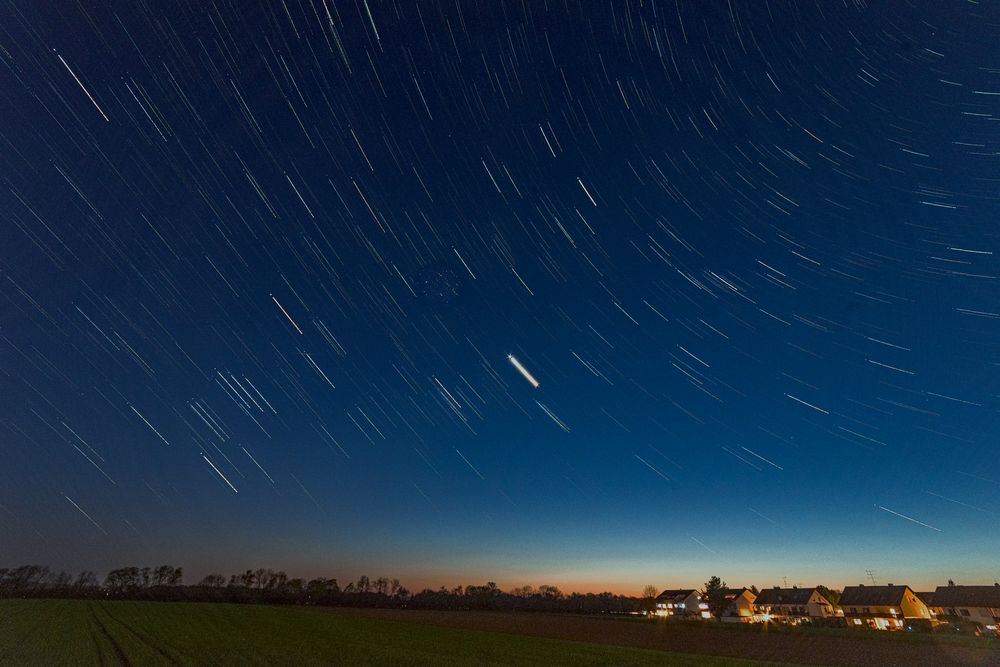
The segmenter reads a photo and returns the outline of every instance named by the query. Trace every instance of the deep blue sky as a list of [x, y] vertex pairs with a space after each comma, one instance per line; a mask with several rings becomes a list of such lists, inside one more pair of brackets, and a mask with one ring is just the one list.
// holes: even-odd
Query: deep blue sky
[[[943, 582], [988, 583], [1000, 576], [1000, 470], [996, 441], [1000, 323], [997, 256], [1000, 135], [1000, 13], [986, 4], [825, 2], [411, 2], [288, 0], [256, 3], [12, 3], [0, 8], [0, 565], [35, 562], [75, 569], [172, 562], [196, 576], [267, 565], [301, 575], [396, 575], [411, 587], [491, 580], [634, 592], [644, 584], [696, 585], [715, 573], [735, 584], [856, 583], [872, 568], [880, 579], [924, 587]], [[507, 358], [511, 353], [540, 382], [534, 388]]]

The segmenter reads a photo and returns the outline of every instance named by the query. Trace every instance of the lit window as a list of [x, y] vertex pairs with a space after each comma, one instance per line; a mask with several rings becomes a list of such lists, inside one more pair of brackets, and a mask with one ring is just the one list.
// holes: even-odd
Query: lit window
[[896, 615], [897, 613], [896, 609], [894, 608], [890, 608], [890, 614], [892, 615]]
[[856, 618], [852, 620], [854, 620], [854, 624], [856, 625], [860, 625], [862, 624], [862, 620], [858, 618]]

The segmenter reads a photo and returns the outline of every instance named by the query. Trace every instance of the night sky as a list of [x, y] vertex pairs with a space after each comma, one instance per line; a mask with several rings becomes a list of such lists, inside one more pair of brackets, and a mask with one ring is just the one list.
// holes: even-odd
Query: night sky
[[201, 0], [194, 2], [11, 2], [0, 13], [0, 565], [36, 562], [72, 570], [166, 563], [184, 566], [189, 580], [263, 565], [301, 576], [397, 576], [409, 587], [493, 581], [637, 593], [643, 584], [696, 586], [715, 573], [733, 584], [851, 584], [875, 577], [913, 586], [993, 582], [1000, 574], [1000, 463], [996, 433], [1000, 414], [1000, 168], [1000, 10], [990, 2], [564, 1]]

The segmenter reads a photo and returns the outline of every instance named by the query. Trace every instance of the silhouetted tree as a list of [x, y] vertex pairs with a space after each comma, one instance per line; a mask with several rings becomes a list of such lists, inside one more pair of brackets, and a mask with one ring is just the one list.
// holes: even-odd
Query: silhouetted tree
[[303, 594], [305, 583], [302, 578], [293, 578], [287, 580], [283, 586], [282, 593], [293, 598], [298, 598]]
[[261, 568], [234, 574], [228, 578], [220, 574], [208, 574], [195, 585], [184, 586], [182, 568], [166, 565], [155, 567], [119, 567], [108, 572], [102, 587], [93, 571], [80, 572], [75, 581], [65, 572], [55, 576], [43, 566], [26, 565], [14, 568], [0, 568], [0, 597], [92, 597], [103, 596], [122, 599], [181, 600], [248, 603], [333, 605], [369, 607], [405, 607], [436, 609], [528, 610], [535, 611], [591, 613], [633, 613], [639, 609], [639, 600], [633, 597], [615, 596], [610, 593], [564, 594], [557, 586], [543, 585], [536, 589], [526, 586], [508, 593], [500, 589], [495, 582], [435, 590], [429, 589], [413, 594], [396, 579], [381, 577], [373, 582], [364, 575], [341, 591], [336, 579], [319, 577], [306, 582], [299, 578], [289, 578], [284, 572]]
[[539, 592], [542, 597], [553, 600], [559, 600], [564, 597], [562, 592], [558, 587], [547, 585], [543, 585], [539, 587]]
[[721, 617], [724, 610], [728, 603], [726, 595], [727, 584], [717, 576], [712, 576], [704, 586], [704, 597], [712, 614], [717, 618]]
[[310, 601], [322, 603], [330, 599], [335, 595], [340, 592], [336, 579], [320, 577], [311, 580], [307, 583], [305, 589]]
[[199, 582], [199, 586], [214, 588], [220, 588], [224, 586], [226, 582], [226, 580], [224, 576], [220, 574], [211, 574], [206, 576]]
[[93, 571], [85, 570], [80, 572], [73, 586], [75, 594], [80, 595], [90, 595], [98, 589], [99, 583], [96, 575]]
[[817, 588], [818, 592], [826, 598], [832, 605], [837, 606], [839, 603], [841, 595], [840, 591], [835, 589], [831, 589], [823, 585], [818, 585]]
[[71, 575], [67, 572], [63, 571], [53, 578], [52, 587], [55, 593], [59, 595], [65, 595], [71, 591], [73, 579]]
[[287, 574], [283, 571], [273, 571], [269, 569], [267, 571], [267, 578], [265, 584], [265, 588], [269, 590], [280, 590], [284, 588], [288, 580]]
[[655, 612], [655, 600], [659, 593], [659, 589], [655, 586], [650, 584], [644, 587], [641, 594], [641, 601], [642, 611], [649, 613]]

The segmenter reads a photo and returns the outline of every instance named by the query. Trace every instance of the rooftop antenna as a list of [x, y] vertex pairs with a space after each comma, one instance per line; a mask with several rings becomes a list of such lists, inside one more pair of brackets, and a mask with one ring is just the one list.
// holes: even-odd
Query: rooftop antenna
[[782, 577], [783, 581], [783, 587], [787, 588], [787, 576], [784, 576]]
[[877, 581], [875, 577], [875, 573], [874, 571], [870, 569], [866, 569], [866, 573], [871, 580], [873, 585], [877, 585]]

